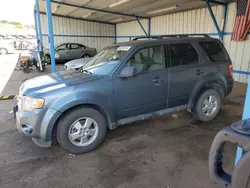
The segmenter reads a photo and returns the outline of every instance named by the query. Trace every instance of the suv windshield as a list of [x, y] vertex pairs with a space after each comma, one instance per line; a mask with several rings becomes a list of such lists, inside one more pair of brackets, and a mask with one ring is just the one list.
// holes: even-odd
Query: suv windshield
[[125, 56], [131, 47], [127, 46], [113, 46], [111, 47], [107, 47], [102, 50], [96, 55], [87, 63], [82, 67], [83, 72], [84, 71], [87, 71], [92, 73], [105, 75], [110, 73], [111, 71], [115, 69], [115, 68], [123, 57]]

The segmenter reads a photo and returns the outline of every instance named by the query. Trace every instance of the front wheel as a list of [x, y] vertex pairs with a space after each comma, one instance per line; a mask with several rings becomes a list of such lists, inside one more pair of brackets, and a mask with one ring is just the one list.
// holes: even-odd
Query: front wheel
[[3, 48], [0, 49], [0, 54], [5, 55], [8, 53], [7, 49]]
[[208, 89], [199, 96], [196, 101], [195, 104], [193, 111], [194, 117], [198, 120], [203, 122], [207, 122], [212, 120], [218, 115], [221, 105], [221, 99], [220, 95], [216, 90], [212, 89]]
[[78, 154], [89, 152], [95, 149], [101, 144], [105, 137], [107, 131], [107, 127], [105, 119], [102, 114], [94, 109], [85, 107], [81, 107], [73, 110], [64, 115], [60, 120], [58, 124], [57, 131], [57, 139], [61, 147], [69, 153]]
[[86, 58], [91, 57], [87, 54], [84, 54], [84, 56], [83, 54], [81, 58]]

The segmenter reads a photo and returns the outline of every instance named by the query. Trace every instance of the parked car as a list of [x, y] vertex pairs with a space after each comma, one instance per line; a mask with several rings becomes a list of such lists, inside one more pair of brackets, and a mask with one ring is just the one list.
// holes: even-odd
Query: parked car
[[0, 41], [0, 54], [3, 55], [10, 53], [14, 53], [15, 51], [13, 44], [13, 42], [8, 40], [2, 40], [4, 41]]
[[74, 70], [78, 70], [83, 66], [89, 61], [93, 58], [89, 57], [85, 57], [87, 58], [82, 58], [73, 60], [66, 63], [65, 62], [64, 68], [65, 70], [69, 70], [73, 69]]
[[184, 110], [191, 112], [197, 120], [204, 122], [210, 121], [216, 117], [220, 109], [222, 100], [231, 92], [233, 86], [232, 65], [229, 55], [221, 42], [217, 39], [206, 37], [189, 37], [184, 35], [180, 37], [171, 37], [152, 40], [136, 40], [128, 42], [115, 44], [105, 48], [82, 67], [80, 71], [64, 71], [41, 76], [27, 81], [20, 87], [17, 106], [15, 110], [17, 127], [20, 132], [33, 138], [34, 142], [40, 146], [49, 147], [54, 134], [61, 147], [70, 153], [79, 154], [93, 150], [101, 144], [105, 137], [107, 129], [111, 129], [140, 120], [148, 119], [156, 115], [163, 115]]
[[[76, 59], [95, 56], [97, 52], [95, 48], [91, 48], [85, 45], [74, 43], [62, 43], [64, 44], [60, 44], [55, 47], [55, 56], [56, 62], [65, 62]], [[47, 63], [51, 63], [49, 48], [46, 51], [46, 61]]]
[[29, 51], [33, 49], [36, 45], [36, 43], [33, 43], [29, 41], [21, 40], [15, 40], [13, 46], [14, 44], [15, 49], [18, 50], [29, 50]]

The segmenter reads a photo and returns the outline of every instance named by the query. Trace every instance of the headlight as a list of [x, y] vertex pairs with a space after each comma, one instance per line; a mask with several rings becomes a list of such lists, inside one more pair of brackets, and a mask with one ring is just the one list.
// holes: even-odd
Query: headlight
[[43, 100], [45, 99], [31, 98], [33, 97], [23, 96], [21, 100], [21, 108], [23, 111], [27, 111], [28, 112], [32, 111], [36, 109], [39, 109], [43, 107], [45, 101]]

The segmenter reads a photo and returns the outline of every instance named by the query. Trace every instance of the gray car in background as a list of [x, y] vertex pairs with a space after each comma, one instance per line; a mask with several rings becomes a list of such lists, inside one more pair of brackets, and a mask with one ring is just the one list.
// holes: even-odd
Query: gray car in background
[[[74, 43], [62, 43], [64, 44], [60, 44], [55, 47], [55, 56], [56, 62], [65, 62], [81, 58], [92, 57], [96, 55], [97, 51], [95, 48], [91, 48], [85, 45]], [[49, 49], [47, 49], [45, 53], [45, 58], [47, 63], [49, 63], [51, 62]]]
[[10, 53], [14, 53], [15, 51], [13, 44], [13, 42], [8, 40], [3, 40], [5, 41], [0, 41], [0, 55], [4, 55]]
[[86, 63], [92, 59], [92, 57], [85, 57], [87, 58], [82, 58], [73, 60], [66, 63], [65, 62], [64, 69], [66, 70], [70, 70], [72, 69], [77, 70], [81, 67], [85, 65]]

